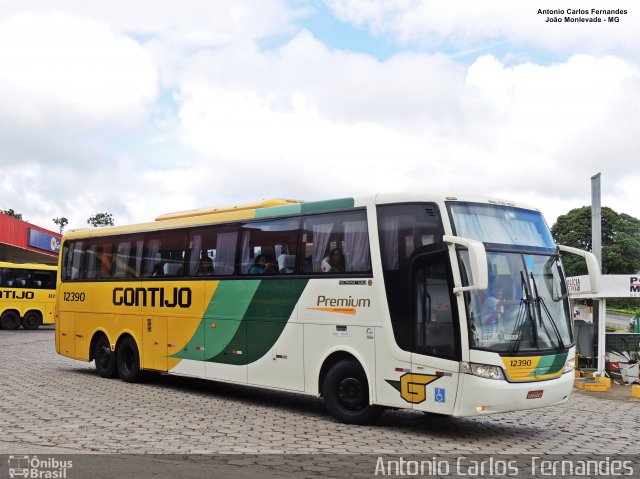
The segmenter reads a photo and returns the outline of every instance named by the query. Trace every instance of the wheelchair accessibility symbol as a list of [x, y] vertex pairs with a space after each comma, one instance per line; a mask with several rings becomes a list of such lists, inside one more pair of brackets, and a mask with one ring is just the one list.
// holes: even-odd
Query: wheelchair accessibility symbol
[[439, 402], [442, 403], [446, 402], [446, 390], [443, 388], [435, 388], [435, 397], [434, 395], [435, 402]]

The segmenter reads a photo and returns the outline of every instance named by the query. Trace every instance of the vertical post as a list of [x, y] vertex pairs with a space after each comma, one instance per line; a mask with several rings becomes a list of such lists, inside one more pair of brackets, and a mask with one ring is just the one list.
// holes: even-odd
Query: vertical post
[[605, 376], [605, 363], [606, 341], [606, 306], [607, 302], [606, 298], [597, 298], [598, 308], [598, 327], [599, 329], [597, 339], [597, 368], [596, 375], [603, 377]]
[[601, 172], [591, 177], [591, 183], [592, 205], [591, 213], [592, 223], [592, 252], [597, 258], [600, 269], [601, 271], [602, 269], [601, 238], [601, 182], [600, 184]]
[[[600, 270], [602, 272], [601, 217], [601, 173], [598, 173], [591, 177], [592, 208], [591, 210], [592, 228], [592, 252], [597, 259]], [[605, 351], [606, 329], [606, 298], [594, 298], [594, 305], [597, 304], [597, 315], [594, 315], [596, 320], [597, 342], [597, 368], [596, 375], [601, 376], [605, 376]]]

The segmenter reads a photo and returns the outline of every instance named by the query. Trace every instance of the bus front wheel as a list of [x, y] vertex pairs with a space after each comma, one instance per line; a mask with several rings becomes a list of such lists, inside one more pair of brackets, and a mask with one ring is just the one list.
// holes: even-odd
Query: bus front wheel
[[323, 395], [325, 406], [330, 414], [339, 421], [350, 424], [367, 424], [374, 420], [382, 411], [381, 407], [370, 405], [369, 400], [369, 387], [364, 371], [358, 362], [354, 360], [341, 360], [331, 367], [324, 378], [323, 387]]
[[134, 340], [130, 337], [125, 337], [117, 348], [117, 370], [120, 377], [123, 381], [132, 383], [138, 381], [141, 376], [139, 354], [137, 346]]
[[116, 357], [115, 353], [111, 351], [111, 346], [106, 336], [100, 335], [96, 341], [94, 347], [93, 354], [96, 370], [101, 377], [106, 378], [114, 378], [117, 376], [116, 365]]
[[13, 311], [5, 311], [0, 317], [0, 329], [9, 330], [13, 330], [17, 329], [20, 325], [20, 318], [17, 312]]
[[29, 311], [24, 316], [21, 321], [22, 327], [26, 330], [34, 330], [38, 328], [42, 323], [42, 318], [41, 314], [37, 311]]

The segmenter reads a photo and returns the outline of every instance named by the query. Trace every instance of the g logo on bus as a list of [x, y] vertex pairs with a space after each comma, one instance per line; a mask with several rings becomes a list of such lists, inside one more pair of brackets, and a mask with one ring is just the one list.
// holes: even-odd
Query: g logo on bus
[[400, 381], [386, 380], [388, 383], [399, 391], [402, 398], [406, 401], [413, 404], [418, 404], [424, 402], [426, 399], [426, 386], [441, 377], [440, 375], [417, 374], [411, 373], [407, 373], [400, 377]]

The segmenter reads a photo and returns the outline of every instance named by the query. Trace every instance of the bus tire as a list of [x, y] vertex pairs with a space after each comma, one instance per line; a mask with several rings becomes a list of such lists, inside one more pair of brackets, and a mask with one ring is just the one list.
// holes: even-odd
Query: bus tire
[[140, 380], [141, 376], [140, 364], [138, 348], [133, 338], [128, 336], [123, 339], [117, 348], [117, 370], [120, 377], [123, 381], [132, 383]]
[[100, 334], [94, 345], [93, 354], [96, 370], [100, 377], [109, 379], [117, 377], [116, 362], [116, 354], [111, 351], [111, 347], [107, 337], [102, 334]]
[[22, 327], [26, 330], [34, 330], [38, 328], [42, 323], [42, 315], [37, 311], [28, 311], [21, 320]]
[[369, 405], [369, 387], [365, 372], [356, 360], [341, 360], [332, 366], [327, 373], [323, 382], [323, 397], [325, 406], [329, 413], [338, 421], [349, 424], [367, 424], [373, 421], [382, 411], [382, 407]]
[[0, 317], [0, 329], [9, 330], [13, 330], [17, 329], [20, 325], [20, 317], [17, 312], [12, 310], [8, 310], [3, 313]]

